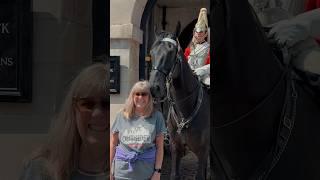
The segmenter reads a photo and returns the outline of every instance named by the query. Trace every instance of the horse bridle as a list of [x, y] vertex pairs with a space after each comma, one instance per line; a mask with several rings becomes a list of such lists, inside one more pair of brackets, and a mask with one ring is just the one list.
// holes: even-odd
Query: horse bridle
[[[181, 57], [177, 55], [174, 64], [170, 70], [168, 74], [159, 69], [158, 67], [154, 66], [153, 65], [152, 70], [158, 71], [163, 74], [166, 78], [166, 92], [167, 94], [165, 98], [158, 101], [154, 101], [154, 103], [165, 102], [163, 101], [168, 100], [170, 106], [169, 109], [167, 120], [167, 122], [170, 117], [171, 114], [176, 123], [178, 128], [177, 132], [180, 134], [184, 127], [188, 128], [190, 123], [194, 119], [198, 112], [201, 106], [203, 98], [203, 90], [201, 86], [200, 85], [196, 88], [199, 88], [197, 102], [196, 101], [196, 106], [192, 113], [187, 118], [183, 117], [183, 115], [180, 111], [176, 112], [175, 104], [176, 104], [172, 97], [171, 98], [170, 89], [172, 81], [173, 72], [177, 64], [182, 62], [182, 61]], [[160, 41], [172, 43], [178, 50], [177, 49], [177, 54], [179, 53], [179, 49], [177, 41], [174, 40], [170, 38], [164, 38]], [[185, 100], [189, 98], [194, 94], [192, 93], [185, 98], [182, 100]], [[179, 123], [178, 119], [182, 120]]]
[[[161, 103], [167, 100], [168, 99], [170, 101], [174, 101], [171, 98], [171, 96], [169, 90], [171, 85], [172, 79], [172, 75], [174, 70], [176, 66], [181, 60], [181, 59], [176, 56], [174, 65], [172, 67], [169, 72], [165, 72], [160, 69], [156, 66], [152, 66], [152, 70], [158, 71], [159, 72], [166, 77], [166, 91], [167, 95], [162, 99], [158, 100], [154, 99], [154, 103], [156, 104]], [[164, 38], [160, 41], [172, 43], [175, 47], [178, 47], [178, 45], [176, 41], [170, 38]], [[178, 51], [177, 52], [178, 54]]]

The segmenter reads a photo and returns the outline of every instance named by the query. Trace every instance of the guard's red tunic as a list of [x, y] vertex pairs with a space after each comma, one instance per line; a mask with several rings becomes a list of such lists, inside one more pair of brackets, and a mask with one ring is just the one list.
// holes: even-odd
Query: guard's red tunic
[[[191, 51], [190, 47], [187, 47], [185, 50], [184, 55], [186, 60], [188, 61], [188, 56], [190, 55]], [[210, 64], [210, 53], [209, 51], [208, 55], [205, 60], [205, 65]]]
[[[319, 8], [320, 8], [320, 0], [306, 0], [305, 3], [305, 11], [308, 11], [313, 10]], [[320, 37], [317, 37], [316, 40], [320, 46]]]

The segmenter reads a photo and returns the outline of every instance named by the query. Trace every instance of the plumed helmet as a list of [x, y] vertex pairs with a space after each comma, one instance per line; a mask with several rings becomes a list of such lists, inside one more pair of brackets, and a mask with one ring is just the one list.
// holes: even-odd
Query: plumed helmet
[[205, 8], [201, 8], [198, 18], [197, 22], [195, 26], [195, 30], [196, 32], [207, 31], [208, 27], [207, 13], [207, 9]]

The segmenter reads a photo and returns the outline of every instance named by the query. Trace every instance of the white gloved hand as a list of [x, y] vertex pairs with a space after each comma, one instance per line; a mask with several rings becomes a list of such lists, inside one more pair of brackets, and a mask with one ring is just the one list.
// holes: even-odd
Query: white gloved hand
[[205, 75], [206, 74], [207, 74], [206, 70], [201, 68], [198, 68], [194, 70], [194, 72], [197, 76], [201, 77]]
[[268, 35], [270, 37], [274, 36], [275, 40], [277, 40], [279, 44], [284, 44], [289, 47], [291, 47], [295, 45], [297, 43], [306, 39], [309, 35], [308, 29], [302, 24], [304, 23], [296, 23], [295, 21], [289, 20], [282, 20], [277, 23], [273, 24], [271, 29]]

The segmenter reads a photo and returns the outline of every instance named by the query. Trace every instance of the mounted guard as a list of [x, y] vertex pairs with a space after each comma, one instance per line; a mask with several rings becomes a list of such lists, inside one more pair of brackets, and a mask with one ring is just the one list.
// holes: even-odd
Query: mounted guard
[[187, 48], [186, 48], [184, 53], [185, 57], [189, 64], [191, 68], [198, 77], [199, 80], [203, 83], [208, 86], [210, 86], [210, 44], [205, 40], [208, 36], [208, 30], [207, 9], [205, 8], [201, 8], [198, 18], [197, 22], [193, 31], [193, 36], [192, 40]]

